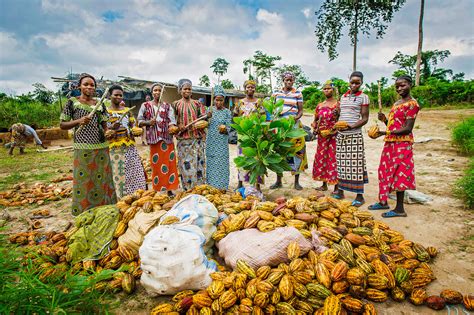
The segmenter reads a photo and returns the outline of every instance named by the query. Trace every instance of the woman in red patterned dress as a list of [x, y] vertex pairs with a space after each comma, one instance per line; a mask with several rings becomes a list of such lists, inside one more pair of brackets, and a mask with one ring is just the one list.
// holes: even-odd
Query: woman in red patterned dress
[[321, 186], [316, 189], [324, 192], [328, 189], [328, 185], [335, 185], [334, 191], [337, 192], [337, 176], [336, 153], [336, 135], [330, 131], [338, 119], [339, 103], [333, 96], [334, 90], [334, 86], [331, 81], [327, 81], [323, 87], [323, 92], [326, 98], [324, 102], [318, 104], [315, 110], [314, 122], [312, 124], [315, 133], [317, 133], [318, 137], [317, 149], [315, 154], [312, 174], [314, 180], [323, 182]]
[[379, 131], [378, 136], [385, 135], [385, 142], [381, 157], [378, 173], [379, 183], [379, 202], [369, 206], [369, 210], [375, 210], [390, 209], [388, 205], [388, 196], [390, 192], [396, 191], [397, 201], [396, 206], [393, 210], [383, 213], [382, 217], [388, 218], [393, 217], [407, 217], [403, 203], [405, 190], [416, 190], [413, 153], [413, 143], [414, 141], [412, 132], [417, 114], [420, 108], [416, 100], [411, 97], [410, 92], [412, 83], [412, 79], [408, 76], [404, 75], [397, 78], [395, 85], [397, 92], [401, 97], [393, 106], [387, 119], [383, 113], [379, 113], [378, 119], [387, 125], [387, 131]]

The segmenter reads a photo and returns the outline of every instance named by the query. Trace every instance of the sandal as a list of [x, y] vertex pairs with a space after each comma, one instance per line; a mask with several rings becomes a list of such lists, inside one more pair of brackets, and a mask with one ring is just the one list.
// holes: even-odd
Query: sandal
[[373, 204], [368, 207], [368, 210], [385, 210], [390, 209], [390, 208], [387, 203], [386, 205], [385, 203], [385, 205], [380, 203], [381, 202], [377, 202]]
[[358, 207], [362, 206], [365, 202], [365, 199], [364, 201], [352, 200], [354, 201], [350, 204], [353, 206], [358, 208]]
[[331, 197], [338, 200], [344, 199], [344, 196], [337, 193], [333, 193], [332, 192]]
[[328, 189], [327, 185], [326, 187], [320, 186], [321, 187], [313, 188], [317, 191], [321, 191], [321, 192], [329, 190]]
[[392, 210], [387, 212], [386, 212], [382, 214], [383, 219], [384, 218], [401, 217], [407, 217], [407, 215], [404, 211], [403, 213], [396, 212]]

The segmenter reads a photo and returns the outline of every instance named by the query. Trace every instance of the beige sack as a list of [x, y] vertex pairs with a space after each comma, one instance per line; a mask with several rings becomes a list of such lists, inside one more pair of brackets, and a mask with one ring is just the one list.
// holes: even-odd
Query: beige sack
[[146, 213], [140, 210], [128, 224], [128, 229], [123, 235], [118, 238], [118, 242], [120, 246], [126, 246], [138, 251], [143, 241], [144, 237], [152, 228], [158, 224], [159, 219], [167, 212], [163, 210], [155, 212]]

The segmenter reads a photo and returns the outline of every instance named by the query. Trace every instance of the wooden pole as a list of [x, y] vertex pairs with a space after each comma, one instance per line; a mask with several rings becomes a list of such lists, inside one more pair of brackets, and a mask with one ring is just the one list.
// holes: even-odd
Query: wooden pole
[[381, 90], [381, 82], [382, 81], [378, 80], [378, 102], [379, 112], [382, 112], [382, 107]]
[[421, 4], [419, 20], [419, 26], [418, 31], [419, 35], [418, 42], [417, 56], [416, 67], [415, 86], [419, 86], [420, 84], [420, 79], [421, 73], [420, 75], [421, 59], [422, 50], [423, 36], [423, 26], [424, 6], [424, 0], [421, 0]]

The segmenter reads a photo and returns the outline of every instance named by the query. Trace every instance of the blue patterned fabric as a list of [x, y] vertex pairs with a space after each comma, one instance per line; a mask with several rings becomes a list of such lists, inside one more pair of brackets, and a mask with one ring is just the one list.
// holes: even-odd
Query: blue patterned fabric
[[208, 132], [206, 142], [206, 155], [207, 167], [206, 171], [207, 177], [207, 183], [210, 185], [220, 189], [228, 189], [229, 183], [229, 156], [228, 135], [219, 133], [219, 126], [224, 125], [229, 129], [232, 119], [232, 115], [229, 109], [226, 108], [218, 110], [216, 107], [212, 107], [212, 117], [209, 121]]

